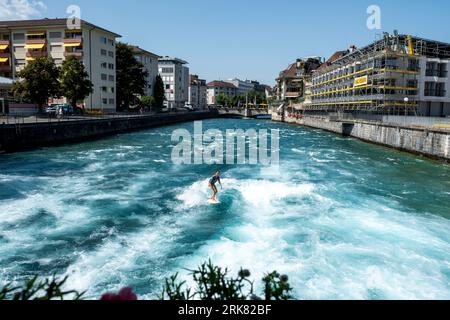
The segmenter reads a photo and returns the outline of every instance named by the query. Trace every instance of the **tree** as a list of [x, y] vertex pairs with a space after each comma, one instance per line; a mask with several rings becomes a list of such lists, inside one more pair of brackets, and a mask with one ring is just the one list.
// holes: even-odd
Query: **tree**
[[117, 43], [116, 50], [117, 94], [117, 102], [118, 110], [128, 110], [131, 102], [135, 100], [137, 96], [140, 96], [144, 95], [144, 89], [148, 84], [147, 80], [148, 72], [144, 68], [143, 64], [137, 61], [133, 54], [132, 49], [127, 44], [121, 43]]
[[93, 92], [93, 85], [89, 78], [89, 76], [85, 69], [84, 65], [80, 60], [75, 57], [68, 57], [63, 63], [60, 72], [60, 78], [61, 94], [66, 97], [71, 104], [75, 109], [78, 100], [84, 100], [87, 96]]
[[142, 96], [140, 100], [140, 105], [149, 110], [154, 106], [155, 102], [155, 101], [154, 97], [150, 96]]
[[159, 74], [156, 78], [154, 90], [155, 107], [158, 109], [162, 109], [164, 104], [165, 98], [165, 92], [164, 83], [160, 75]]
[[39, 112], [42, 112], [43, 107], [51, 97], [60, 97], [60, 86], [58, 81], [59, 75], [59, 69], [55, 64], [52, 58], [46, 57], [42, 57], [30, 62], [23, 70], [18, 73], [18, 76], [21, 80], [15, 83], [13, 87], [13, 91], [15, 95], [20, 96], [32, 102], [37, 104], [39, 108]]

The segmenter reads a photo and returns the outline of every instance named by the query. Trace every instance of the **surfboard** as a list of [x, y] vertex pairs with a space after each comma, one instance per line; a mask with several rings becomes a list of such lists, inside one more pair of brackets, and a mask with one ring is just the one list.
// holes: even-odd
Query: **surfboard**
[[220, 201], [216, 201], [216, 200], [209, 199], [208, 202], [208, 203], [212, 205], [216, 205], [222, 203]]

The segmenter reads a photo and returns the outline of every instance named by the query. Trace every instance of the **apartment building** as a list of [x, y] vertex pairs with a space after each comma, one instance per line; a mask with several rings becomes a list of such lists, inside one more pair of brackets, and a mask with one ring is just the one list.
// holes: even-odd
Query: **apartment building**
[[203, 110], [207, 108], [207, 89], [206, 80], [199, 79], [198, 75], [190, 75], [189, 96], [188, 100], [188, 104], [197, 110]]
[[216, 105], [217, 103], [217, 96], [221, 95], [222, 94], [229, 97], [234, 97], [238, 95], [238, 88], [234, 85], [228, 82], [220, 81], [213, 81], [207, 84], [207, 101], [208, 105]]
[[189, 68], [185, 66], [188, 62], [177, 58], [167, 57], [168, 56], [159, 58], [158, 66], [159, 68], [159, 73], [164, 83], [166, 100], [165, 105], [168, 109], [180, 108], [184, 107], [188, 101], [189, 81]]
[[305, 88], [314, 70], [318, 68], [321, 64], [321, 57], [309, 57], [302, 59], [298, 59], [293, 63], [288, 66], [285, 70], [281, 71], [279, 76], [276, 80], [276, 93], [278, 100], [289, 102], [299, 102], [299, 99], [305, 97]]
[[39, 20], [0, 21], [0, 76], [9, 77], [15, 79], [19, 71], [23, 69], [29, 62], [41, 57], [50, 57], [60, 66], [66, 57], [73, 56], [81, 60], [84, 64], [87, 72], [94, 86], [94, 92], [81, 103], [87, 109], [95, 109], [110, 112], [116, 111], [116, 83], [115, 50], [116, 40], [120, 35], [85, 21], [81, 21], [81, 28], [76, 30], [68, 28], [66, 19], [43, 19]]
[[153, 96], [153, 92], [156, 79], [158, 72], [158, 60], [160, 56], [145, 50], [137, 46], [130, 46], [132, 49], [136, 60], [143, 64], [144, 68], [148, 73], [147, 80], [148, 85], [145, 89], [145, 94], [143, 95], [149, 96]]
[[225, 81], [235, 86], [237, 89], [236, 95], [245, 97], [248, 92], [253, 91], [255, 90], [255, 86], [257, 82], [253, 81], [246, 80], [244, 81], [237, 78], [233, 78]]
[[381, 114], [443, 116], [450, 116], [450, 96], [447, 89], [450, 84], [447, 73], [450, 56], [450, 44], [395, 33], [392, 35], [385, 33], [382, 38], [363, 48], [359, 49], [353, 47], [329, 63], [322, 66], [314, 72], [308, 101], [305, 105], [305, 112], [310, 113], [336, 112], [357, 113], [366, 112]]

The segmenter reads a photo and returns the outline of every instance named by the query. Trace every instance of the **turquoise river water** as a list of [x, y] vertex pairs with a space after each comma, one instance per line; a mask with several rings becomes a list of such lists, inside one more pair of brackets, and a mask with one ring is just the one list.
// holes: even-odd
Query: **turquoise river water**
[[121, 135], [98, 141], [0, 156], [0, 285], [9, 281], [20, 281], [32, 275], [70, 275], [68, 287], [87, 291], [87, 298], [97, 299], [102, 292], [131, 285], [141, 297], [151, 299], [161, 292], [164, 277], [187, 268], [193, 268], [208, 259], [235, 272], [242, 266], [250, 269], [255, 280], [266, 272], [275, 270], [288, 274], [297, 299], [450, 299], [450, 168], [443, 164], [317, 130], [256, 120], [209, 120], [204, 122], [204, 128], [230, 129], [235, 128], [280, 128], [280, 173], [252, 165], [222, 167], [224, 189], [220, 196], [222, 205], [211, 206], [206, 203], [208, 195], [207, 181], [217, 166], [176, 166], [170, 161], [172, 131], [177, 128], [194, 129], [191, 123]]

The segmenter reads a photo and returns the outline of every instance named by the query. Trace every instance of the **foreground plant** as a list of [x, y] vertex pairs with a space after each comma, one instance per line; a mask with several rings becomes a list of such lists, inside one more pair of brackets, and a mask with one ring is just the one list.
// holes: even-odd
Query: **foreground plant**
[[43, 301], [48, 300], [81, 300], [84, 293], [80, 293], [73, 290], [69, 291], [65, 291], [63, 287], [69, 277], [66, 277], [61, 280], [54, 276], [50, 279], [38, 280], [38, 276], [34, 276], [30, 281], [25, 282], [23, 286], [13, 286], [12, 284], [8, 284], [0, 290], [0, 300], [13, 300], [18, 301], [23, 300], [39, 300]]
[[[194, 290], [186, 286], [186, 281], [178, 282], [178, 273], [167, 279], [160, 298], [162, 300], [179, 300], [184, 301], [191, 300], [222, 301], [257, 300], [264, 300], [254, 294], [254, 283], [249, 278], [251, 274], [249, 270], [242, 269], [236, 277], [229, 277], [229, 273], [228, 269], [223, 269], [214, 265], [210, 262], [202, 264], [197, 270], [189, 270], [192, 277], [197, 286]], [[288, 277], [277, 273], [273, 272], [266, 275], [262, 280], [264, 284], [264, 294], [265, 300], [288, 300], [293, 298], [291, 294], [292, 290], [288, 282]]]
[[[254, 283], [249, 279], [251, 275], [249, 270], [241, 269], [236, 277], [229, 276], [229, 270], [216, 266], [210, 261], [202, 264], [197, 270], [189, 270], [196, 285], [194, 289], [188, 287], [186, 281], [178, 281], [178, 273], [166, 279], [160, 299], [176, 301], [200, 300], [209, 301], [231, 301], [262, 300], [264, 299], [254, 294]], [[49, 279], [39, 280], [36, 275], [22, 286], [15, 286], [8, 284], [0, 290], [0, 300], [82, 300], [85, 292], [80, 293], [73, 290], [66, 292], [63, 288], [67, 281], [68, 277], [60, 279], [55, 276]], [[286, 300], [293, 299], [291, 294], [292, 290], [289, 284], [287, 276], [273, 272], [265, 275], [262, 280], [264, 287], [263, 296], [265, 300]], [[102, 301], [120, 300], [138, 300], [137, 296], [132, 289], [127, 287], [116, 293], [107, 293], [101, 296]]]

